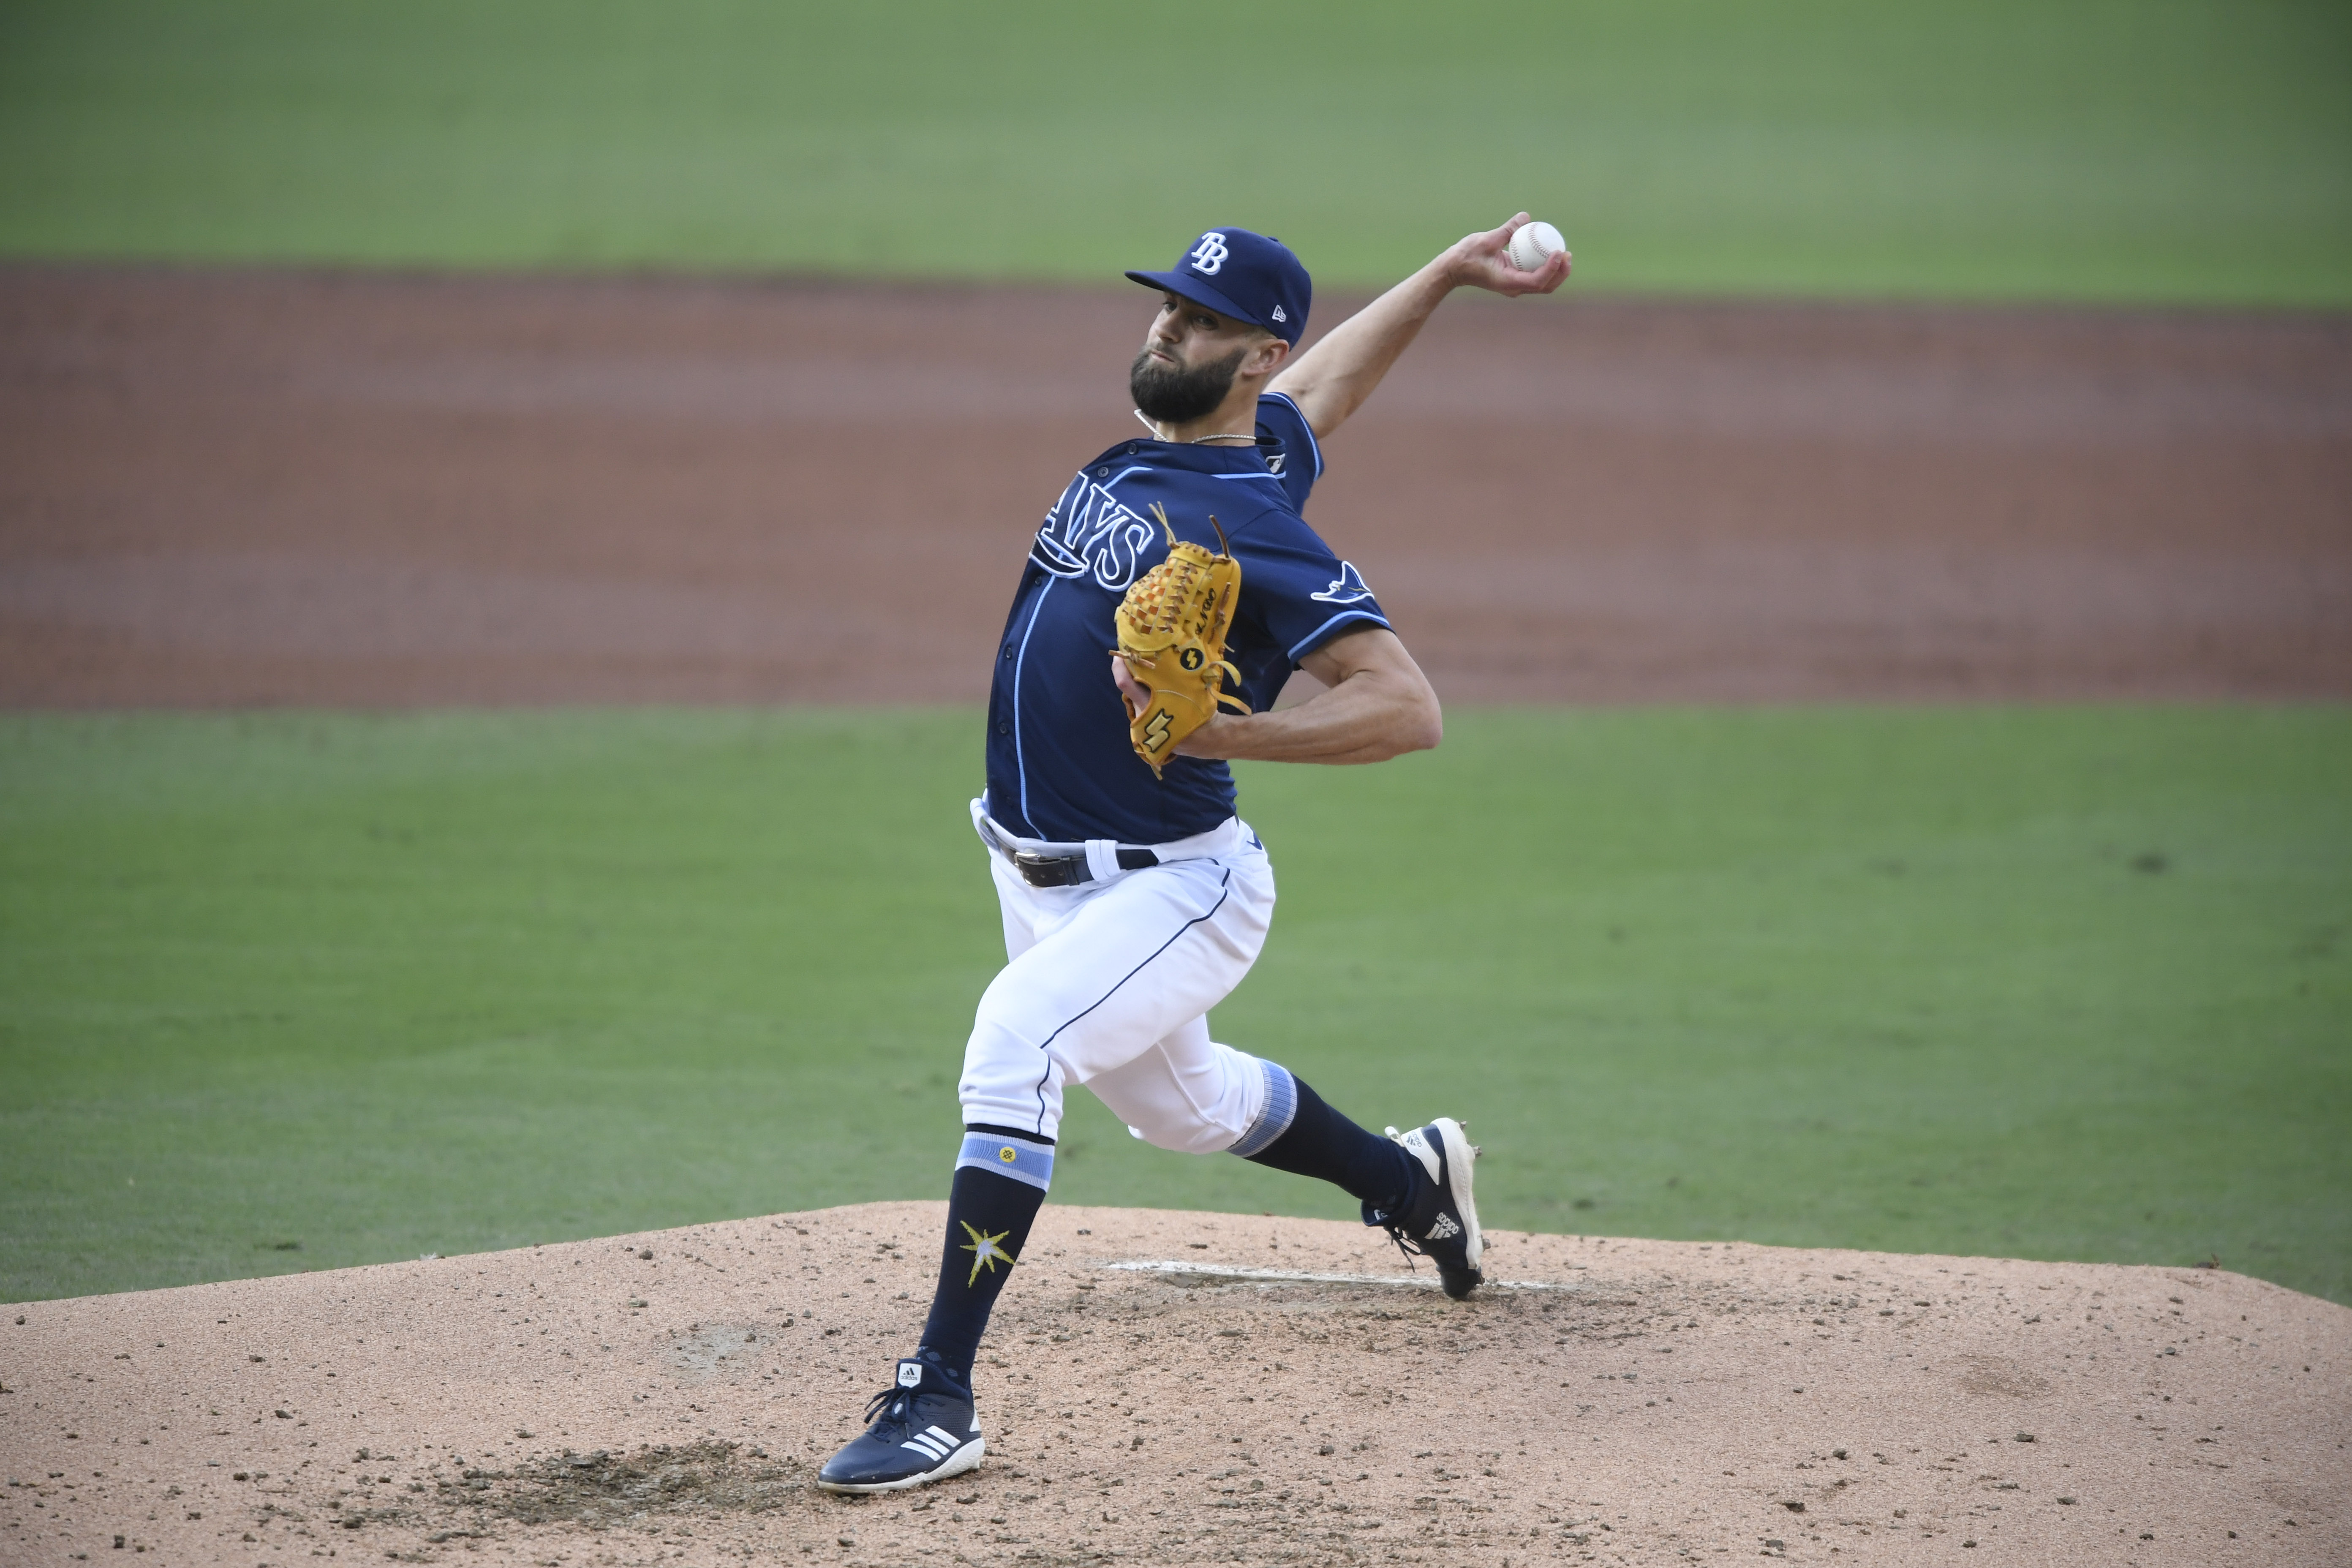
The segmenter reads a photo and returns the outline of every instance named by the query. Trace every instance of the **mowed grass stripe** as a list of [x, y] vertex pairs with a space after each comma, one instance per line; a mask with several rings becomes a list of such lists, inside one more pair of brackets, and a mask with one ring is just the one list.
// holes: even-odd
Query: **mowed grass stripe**
[[679, 0], [656, 7], [610, 1], [21, 0], [0, 12], [0, 256], [507, 268], [677, 268], [1115, 281], [1123, 268], [1167, 265], [1185, 237], [1215, 222], [1274, 231], [1297, 247], [1323, 285], [1385, 285], [1457, 236], [1527, 207], [1560, 224], [1579, 256], [1577, 289], [2346, 305], [2352, 294], [2352, 10], [2299, 0], [1992, 0], [1959, 7], [1915, 0], [1699, 0], [1263, 5], [1200, 0], [1178, 22], [1151, 10], [1061, 4], [812, 6]]
[[[2204, 1258], [2352, 1302], [2352, 714], [2339, 709], [1456, 710], [1443, 750], [1370, 770], [1245, 769], [1244, 810], [1273, 848], [1283, 895], [1268, 954], [1215, 1019], [1218, 1037], [1286, 1062], [1362, 1121], [1465, 1115], [1482, 1143], [1481, 1206], [1500, 1226], [2179, 1264]], [[992, 900], [962, 804], [979, 783], [976, 713], [638, 710], [395, 716], [12, 716], [0, 724], [0, 1297], [37, 1298], [460, 1251], [942, 1189], [958, 1123], [952, 1089], [972, 1003], [1002, 956]], [[1142, 1147], [1078, 1093], [1056, 1171], [1056, 1200], [1345, 1215], [1339, 1194], [1229, 1158], [1185, 1159]]]

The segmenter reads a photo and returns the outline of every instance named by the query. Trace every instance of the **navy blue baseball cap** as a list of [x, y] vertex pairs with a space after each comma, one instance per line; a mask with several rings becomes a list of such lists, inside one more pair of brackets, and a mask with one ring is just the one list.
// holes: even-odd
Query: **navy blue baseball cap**
[[1311, 279], [1296, 255], [1276, 238], [1236, 228], [1221, 228], [1202, 233], [1171, 269], [1163, 272], [1129, 271], [1124, 275], [1138, 283], [1171, 291], [1221, 314], [1257, 325], [1296, 346], [1304, 331], [1311, 301]]

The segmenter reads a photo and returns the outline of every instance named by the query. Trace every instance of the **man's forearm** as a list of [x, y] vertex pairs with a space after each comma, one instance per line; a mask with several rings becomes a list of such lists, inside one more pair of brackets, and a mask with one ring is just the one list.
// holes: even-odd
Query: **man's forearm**
[[1437, 745], [1442, 736], [1442, 714], [1425, 682], [1387, 670], [1368, 668], [1347, 679], [1297, 707], [1249, 715], [1223, 714], [1187, 737], [1179, 749], [1183, 754], [1227, 759], [1331, 764], [1370, 763]]
[[1285, 394], [1297, 403], [1318, 438], [1327, 437], [1362, 405], [1454, 286], [1450, 278], [1451, 248], [1338, 326], [1273, 382], [1269, 390]]

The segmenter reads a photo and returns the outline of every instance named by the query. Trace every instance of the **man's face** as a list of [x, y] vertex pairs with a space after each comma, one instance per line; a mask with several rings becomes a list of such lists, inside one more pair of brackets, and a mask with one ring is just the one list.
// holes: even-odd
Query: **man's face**
[[1255, 326], [1227, 318], [1174, 294], [1164, 292], [1162, 302], [1130, 371], [1130, 391], [1138, 408], [1149, 418], [1166, 424], [1184, 424], [1205, 417], [1223, 403], [1244, 363], [1269, 343], [1281, 342]]

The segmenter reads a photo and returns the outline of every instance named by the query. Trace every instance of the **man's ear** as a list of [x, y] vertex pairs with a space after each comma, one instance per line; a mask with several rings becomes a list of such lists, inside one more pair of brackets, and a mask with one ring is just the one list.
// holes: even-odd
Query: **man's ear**
[[1254, 378], [1262, 376], [1270, 378], [1278, 372], [1291, 353], [1292, 344], [1268, 332], [1251, 352], [1243, 367], [1243, 373]]

